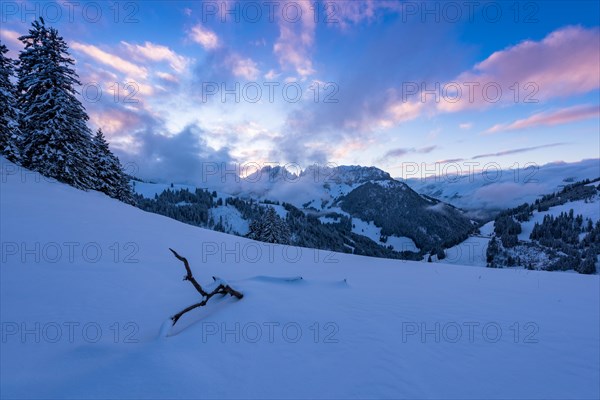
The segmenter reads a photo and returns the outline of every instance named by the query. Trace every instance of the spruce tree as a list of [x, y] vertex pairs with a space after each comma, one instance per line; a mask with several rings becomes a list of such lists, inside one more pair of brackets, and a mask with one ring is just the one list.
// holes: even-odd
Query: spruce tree
[[19, 147], [21, 139], [21, 133], [19, 129], [19, 112], [17, 106], [15, 92], [15, 88], [10, 79], [14, 74], [15, 61], [6, 56], [8, 49], [4, 44], [0, 43], [0, 110], [2, 110], [0, 116], [0, 153], [11, 161], [20, 163], [20, 154]]
[[133, 203], [133, 194], [129, 183], [129, 179], [123, 170], [119, 160], [111, 151], [101, 129], [99, 129], [93, 139], [94, 149], [92, 157], [95, 170], [95, 189], [124, 202]]
[[74, 62], [69, 56], [67, 44], [55, 28], [47, 28], [42, 18], [33, 22], [29, 34], [19, 37], [26, 47], [19, 53], [18, 84], [18, 104], [21, 111], [20, 129], [23, 134], [22, 155], [23, 165], [55, 179], [81, 189], [88, 189], [95, 187], [94, 174], [91, 162], [92, 150], [91, 132], [86, 124], [88, 117], [83, 106], [76, 96], [75, 86], [80, 84], [78, 76], [72, 67]]
[[250, 231], [247, 237], [254, 240], [270, 243], [286, 244], [290, 244], [290, 232], [286, 222], [284, 221], [278, 216], [273, 207], [267, 207], [266, 211], [259, 219], [252, 222], [250, 226]]

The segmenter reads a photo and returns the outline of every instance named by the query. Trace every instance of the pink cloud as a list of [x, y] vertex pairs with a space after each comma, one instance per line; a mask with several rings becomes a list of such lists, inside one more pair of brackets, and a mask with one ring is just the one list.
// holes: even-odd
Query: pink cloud
[[566, 108], [551, 112], [544, 112], [535, 114], [527, 118], [518, 120], [508, 124], [499, 124], [495, 125], [486, 131], [486, 133], [492, 133], [525, 129], [538, 126], [551, 126], [592, 118], [598, 118], [600, 114], [599, 106], [583, 105]]
[[[388, 117], [383, 121], [388, 121], [390, 126], [417, 118], [422, 112], [424, 107], [424, 103], [418, 102], [403, 102], [397, 101], [392, 103], [388, 106], [386, 116]], [[384, 126], [386, 125], [384, 122]]]
[[14, 31], [6, 29], [1, 29], [0, 32], [0, 37], [1, 37], [3, 41], [8, 41], [12, 43], [17, 45], [22, 46], [22, 42], [17, 39], [22, 35]]
[[23, 43], [17, 39], [22, 35], [14, 31], [6, 29], [0, 29], [0, 41], [7, 46], [9, 50], [16, 53], [23, 48]]
[[128, 53], [135, 57], [139, 58], [143, 60], [148, 60], [158, 62], [163, 61], [167, 61], [173, 70], [179, 73], [184, 71], [188, 64], [188, 60], [183, 56], [176, 53], [169, 48], [165, 46], [149, 42], [145, 42], [143, 46], [139, 45], [135, 45], [122, 41], [121, 43], [124, 45]]
[[160, 71], [155, 74], [160, 78], [169, 82], [176, 83], [179, 81], [177, 77], [169, 73], [161, 72]]
[[[587, 29], [579, 26], [570, 26], [551, 33], [540, 41], [527, 40], [516, 45], [494, 53], [471, 70], [463, 73], [453, 80], [462, 87], [462, 98], [456, 102], [442, 101], [437, 105], [440, 111], [453, 112], [471, 108], [483, 108], [499, 104], [485, 100], [482, 87], [491, 82], [498, 84], [502, 90], [501, 102], [524, 102], [530, 94], [529, 100], [545, 101], [552, 98], [569, 96], [588, 92], [600, 88], [600, 79], [598, 73], [600, 66], [600, 29], [596, 28]], [[474, 82], [480, 85], [473, 90], [474, 97], [469, 99], [469, 90], [463, 83]], [[521, 91], [515, 100], [515, 91], [510, 89], [517, 81]], [[495, 97], [494, 89], [490, 89], [489, 96]], [[534, 84], [528, 87], [529, 82]]]
[[207, 28], [203, 27], [200, 23], [191, 29], [188, 34], [189, 38], [195, 42], [199, 44], [207, 50], [213, 50], [220, 46], [220, 42], [218, 36], [213, 32]]
[[70, 48], [87, 55], [99, 62], [125, 74], [133, 78], [139, 78], [146, 79], [148, 75], [148, 72], [146, 68], [139, 66], [120, 57], [102, 50], [94, 45], [89, 45], [77, 42], [73, 42]]
[[260, 72], [257, 66], [256, 62], [249, 58], [244, 58], [236, 53], [232, 53], [226, 58], [225, 63], [236, 77], [243, 78], [247, 80], [255, 80], [259, 76]]
[[289, 10], [285, 12], [277, 12], [278, 18], [279, 36], [273, 47], [274, 54], [278, 57], [278, 61], [283, 69], [292, 68], [302, 77], [307, 77], [315, 72], [310, 55], [314, 42], [316, 25], [314, 19], [313, 11], [311, 9], [313, 3], [302, 1], [300, 2], [288, 0], [281, 5], [282, 9]]

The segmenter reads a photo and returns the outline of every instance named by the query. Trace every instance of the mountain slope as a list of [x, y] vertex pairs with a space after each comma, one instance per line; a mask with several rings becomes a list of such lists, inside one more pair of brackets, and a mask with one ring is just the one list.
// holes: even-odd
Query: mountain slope
[[436, 247], [449, 247], [464, 240], [473, 228], [471, 221], [460, 211], [452, 207], [434, 199], [425, 198], [415, 192], [403, 183], [391, 180], [390, 181], [373, 183], [369, 182], [360, 186], [338, 200], [343, 211], [367, 221], [374, 221], [375, 225], [381, 227], [384, 235], [406, 236], [412, 239], [418, 247], [424, 250], [430, 250]]
[[[0, 273], [0, 307], [3, 339], [0, 343], [0, 397], [5, 398], [308, 398], [599, 398], [600, 368], [598, 276], [471, 268], [378, 259], [264, 244], [187, 225], [125, 205], [96, 192], [85, 192], [14, 171], [11, 165], [2, 160], [0, 231], [3, 245]], [[166, 249], [171, 246], [189, 259], [196, 278], [203, 284], [216, 274], [246, 294], [242, 300], [217, 299], [183, 317], [169, 337], [159, 337], [160, 326], [170, 315], [199, 300], [190, 283], [182, 281], [183, 267]], [[305, 279], [292, 281], [279, 278], [300, 276]], [[56, 326], [62, 334], [54, 343]]]

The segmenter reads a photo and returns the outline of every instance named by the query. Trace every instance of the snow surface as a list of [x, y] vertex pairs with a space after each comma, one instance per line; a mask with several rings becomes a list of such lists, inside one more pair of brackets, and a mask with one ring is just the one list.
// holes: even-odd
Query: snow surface
[[[472, 235], [464, 241], [459, 244], [445, 250], [446, 257], [442, 260], [438, 260], [436, 255], [432, 256], [432, 261], [447, 264], [451, 264], [464, 266], [466, 265], [484, 267], [487, 265], [486, 258], [487, 247], [494, 232], [494, 221], [490, 221], [480, 227], [480, 233], [477, 235]], [[426, 254], [423, 261], [427, 261], [428, 257]]]
[[222, 205], [224, 206], [219, 206], [209, 209], [209, 214], [217, 224], [222, 218], [222, 220], [226, 233], [236, 233], [240, 235], [246, 235], [249, 231], [249, 224], [247, 220], [245, 220], [237, 208], [231, 205]]
[[[265, 244], [194, 227], [117, 202], [97, 192], [83, 192], [61, 184], [3, 175], [0, 198], [2, 250], [0, 273], [0, 304], [2, 332], [0, 359], [0, 398], [501, 398], [600, 398], [599, 276], [504, 269], [485, 269], [364, 257]], [[170, 246], [188, 258], [198, 281], [208, 284], [214, 274], [244, 293], [244, 299], [213, 298], [208, 305], [185, 315], [172, 330], [164, 323], [172, 314], [200, 300], [190, 283], [182, 281], [184, 267], [167, 251]]]
[[376, 226], [373, 221], [365, 221], [359, 218], [352, 217], [352, 232], [369, 238], [374, 241], [385, 246], [391, 245], [396, 251], [400, 251], [419, 252], [419, 249], [416, 245], [413, 240], [407, 237], [401, 237], [393, 235], [388, 237], [387, 243], [380, 243], [381, 232], [381, 228]]

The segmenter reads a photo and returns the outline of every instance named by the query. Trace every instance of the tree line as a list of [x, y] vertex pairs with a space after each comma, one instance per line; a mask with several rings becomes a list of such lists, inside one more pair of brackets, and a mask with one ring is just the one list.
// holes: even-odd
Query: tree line
[[82, 103], [78, 100], [76, 87], [81, 85], [66, 43], [55, 28], [46, 26], [42, 17], [33, 22], [28, 34], [18, 37], [24, 46], [16, 60], [9, 58], [7, 47], [0, 42], [0, 110], [0, 151], [9, 161], [82, 190], [97, 190], [119, 200], [130, 203], [134, 201], [129, 181], [118, 158], [112, 153], [101, 129], [93, 135], [87, 124], [89, 117]]
[[559, 191], [543, 196], [532, 204], [527, 203], [500, 213], [495, 220], [495, 235], [490, 241], [486, 251], [488, 267], [509, 267], [522, 265], [529, 269], [537, 268], [548, 270], [574, 270], [583, 274], [592, 274], [596, 272], [597, 257], [600, 253], [600, 220], [595, 223], [591, 220], [575, 214], [574, 209], [556, 215], [546, 214], [540, 224], [536, 222], [529, 237], [530, 242], [520, 242], [517, 236], [522, 232], [521, 223], [529, 221], [534, 211], [544, 212], [553, 207], [565, 204], [572, 201], [597, 202], [600, 185], [594, 186], [600, 179], [591, 180], [587, 179], [566, 186]]

